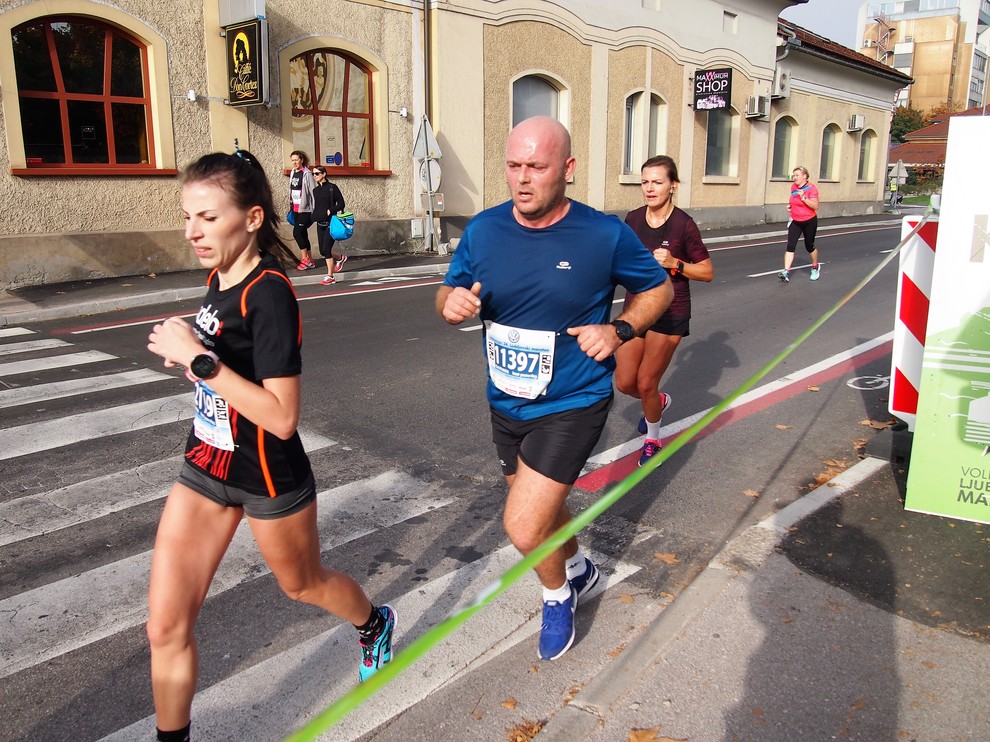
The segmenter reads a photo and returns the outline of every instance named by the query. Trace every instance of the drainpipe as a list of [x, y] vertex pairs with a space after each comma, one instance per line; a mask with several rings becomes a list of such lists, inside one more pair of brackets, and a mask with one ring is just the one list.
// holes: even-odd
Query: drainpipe
[[423, 0], [424, 44], [424, 112], [428, 119], [432, 119], [431, 100], [431, 65], [432, 59], [431, 4], [432, 0]]

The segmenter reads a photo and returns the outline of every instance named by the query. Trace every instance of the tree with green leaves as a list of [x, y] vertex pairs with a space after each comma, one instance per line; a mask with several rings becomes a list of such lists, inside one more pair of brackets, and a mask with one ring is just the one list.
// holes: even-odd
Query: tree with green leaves
[[895, 110], [892, 118], [890, 130], [891, 140], [901, 143], [906, 141], [905, 135], [923, 127], [927, 123], [924, 115], [919, 111], [910, 107], [898, 106]]

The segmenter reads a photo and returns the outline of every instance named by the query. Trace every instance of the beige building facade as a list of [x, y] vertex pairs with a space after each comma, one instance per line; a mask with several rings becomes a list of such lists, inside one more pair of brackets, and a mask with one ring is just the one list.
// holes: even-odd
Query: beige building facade
[[[300, 148], [329, 169], [358, 219], [350, 254], [422, 251], [424, 207], [421, 161], [413, 153], [426, 116], [440, 145], [444, 210], [436, 222], [442, 241], [454, 239], [473, 214], [508, 197], [503, 171], [505, 137], [515, 121], [532, 113], [549, 112], [569, 127], [578, 164], [568, 195], [619, 215], [640, 205], [639, 166], [651, 154], [671, 154], [680, 166], [678, 201], [704, 228], [785, 220], [790, 169], [804, 164], [823, 190], [822, 216], [869, 213], [880, 210], [891, 103], [908, 76], [777, 19], [787, 0], [672, 2], [668, 0], [470, 0], [389, 2], [385, 0], [269, 0], [193, 2], [51, 0], [0, 2], [0, 209], [0, 288], [85, 278], [183, 270], [197, 266], [182, 237], [177, 176], [182, 167], [207, 151], [249, 149], [265, 165], [279, 203], [287, 204], [286, 168], [290, 152]], [[232, 107], [230, 47], [221, 30], [238, 16], [266, 18], [269, 94], [262, 105]], [[695, 86], [713, 69], [731, 80], [726, 109], [695, 109]]]
[[925, 112], [936, 106], [948, 106], [950, 110], [962, 110], [982, 106], [988, 102], [988, 59], [990, 55], [990, 0], [873, 0], [863, 4], [859, 13], [859, 26], [862, 31], [861, 52], [896, 69], [913, 78], [915, 82], [899, 92], [897, 104]]

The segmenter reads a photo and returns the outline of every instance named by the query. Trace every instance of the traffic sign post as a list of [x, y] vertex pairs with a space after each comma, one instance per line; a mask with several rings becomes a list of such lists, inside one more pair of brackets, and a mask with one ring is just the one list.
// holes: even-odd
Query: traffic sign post
[[[436, 236], [434, 226], [435, 196], [440, 185], [442, 176], [439, 160], [443, 155], [427, 117], [424, 115], [414, 144], [413, 153], [414, 158], [422, 159], [419, 171], [420, 182], [427, 200], [427, 223], [424, 232], [424, 250], [433, 250]], [[443, 211], [442, 204], [442, 194], [440, 194], [438, 211]]]

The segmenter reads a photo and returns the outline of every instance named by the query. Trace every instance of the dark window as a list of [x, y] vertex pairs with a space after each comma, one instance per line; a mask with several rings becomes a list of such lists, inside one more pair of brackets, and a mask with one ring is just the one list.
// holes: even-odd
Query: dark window
[[146, 47], [119, 29], [88, 18], [60, 17], [36, 19], [13, 29], [12, 36], [23, 140], [28, 167], [82, 168], [145, 165], [151, 168], [150, 103]]
[[289, 63], [293, 148], [312, 154], [313, 163], [330, 167], [355, 168], [374, 168], [374, 127], [372, 105], [372, 77], [370, 71], [360, 62], [331, 49], [320, 49], [307, 52], [291, 59]]

